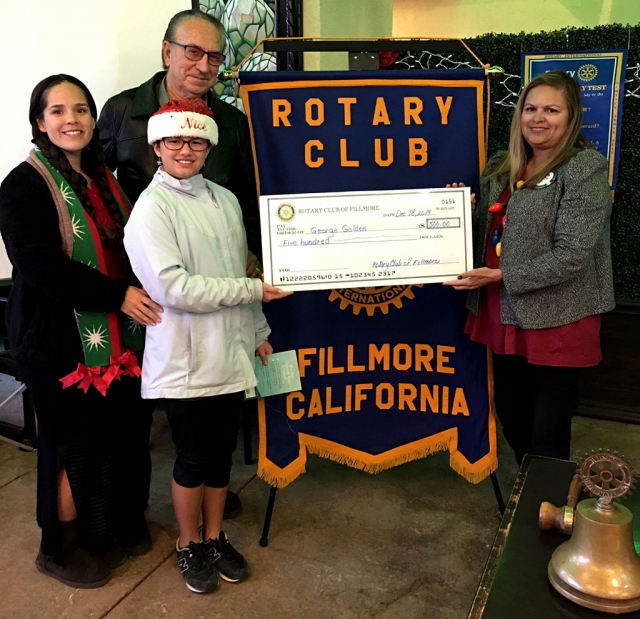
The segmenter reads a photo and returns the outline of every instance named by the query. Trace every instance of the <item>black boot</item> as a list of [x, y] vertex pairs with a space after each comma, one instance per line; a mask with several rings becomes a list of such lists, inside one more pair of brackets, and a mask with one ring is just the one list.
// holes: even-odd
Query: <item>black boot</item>
[[107, 549], [99, 553], [98, 556], [112, 569], [119, 567], [125, 563], [128, 557], [127, 553], [125, 551], [115, 540], [112, 545]]
[[147, 553], [152, 547], [152, 541], [144, 513], [141, 512], [135, 515], [130, 515], [116, 519], [116, 540], [128, 556], [135, 556]]
[[111, 577], [111, 570], [103, 560], [98, 557], [91, 556], [89, 552], [79, 546], [77, 521], [60, 523], [61, 538], [63, 557], [61, 562], [56, 561], [53, 557], [44, 554], [41, 547], [36, 559], [36, 567], [40, 572], [74, 588], [98, 588], [107, 583]]

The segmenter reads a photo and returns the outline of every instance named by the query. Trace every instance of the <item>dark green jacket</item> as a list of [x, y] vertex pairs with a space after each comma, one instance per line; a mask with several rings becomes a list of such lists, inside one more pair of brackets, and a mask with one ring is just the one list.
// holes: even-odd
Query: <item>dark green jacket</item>
[[[147, 125], [149, 117], [159, 109], [157, 90], [166, 73], [161, 71], [139, 86], [111, 97], [105, 104], [97, 124], [103, 144], [107, 165], [113, 171], [117, 170], [118, 181], [133, 205], [142, 192], [149, 184], [157, 168], [157, 158], [151, 145], [147, 144]], [[249, 249], [260, 256], [260, 242], [259, 217], [253, 161], [248, 123], [246, 116], [234, 107], [220, 100], [212, 90], [204, 96], [205, 101], [213, 111], [219, 132], [219, 141], [207, 157], [202, 173], [204, 177], [230, 190], [237, 197], [242, 209]]]

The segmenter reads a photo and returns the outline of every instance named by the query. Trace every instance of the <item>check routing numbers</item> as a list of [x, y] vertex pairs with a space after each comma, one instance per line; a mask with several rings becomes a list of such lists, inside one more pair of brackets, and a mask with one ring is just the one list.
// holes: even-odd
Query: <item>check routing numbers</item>
[[[373, 159], [378, 166], [387, 167], [392, 165], [396, 156], [396, 147], [394, 138], [380, 138], [373, 138]], [[409, 137], [406, 146], [409, 167], [423, 167], [428, 161], [428, 141], [421, 137]], [[403, 97], [403, 125], [423, 125], [422, 115], [425, 110], [425, 102], [421, 98], [414, 96]], [[305, 123], [309, 126], [314, 127], [323, 125], [325, 121], [325, 100], [315, 97], [305, 100]], [[272, 99], [272, 119], [273, 127], [292, 127], [291, 119], [292, 105], [287, 98]], [[325, 164], [323, 153], [325, 145], [321, 139], [310, 139], [304, 145], [304, 162], [310, 168], [319, 168]], [[372, 112], [368, 104], [366, 114], [371, 114], [371, 126], [391, 125], [388, 107], [384, 97], [377, 97]], [[343, 126], [351, 126], [353, 115], [358, 112], [358, 97], [338, 97], [335, 101], [341, 107]], [[454, 96], [435, 96], [432, 100], [437, 107], [441, 125], [447, 125]], [[349, 155], [347, 138], [340, 138], [340, 167], [359, 167], [361, 162]]]
[[265, 278], [269, 283], [296, 290], [344, 287], [353, 284], [360, 286], [437, 282], [445, 280], [467, 268], [470, 257], [469, 188], [445, 188], [366, 192], [345, 192], [264, 196], [260, 198], [264, 242]]

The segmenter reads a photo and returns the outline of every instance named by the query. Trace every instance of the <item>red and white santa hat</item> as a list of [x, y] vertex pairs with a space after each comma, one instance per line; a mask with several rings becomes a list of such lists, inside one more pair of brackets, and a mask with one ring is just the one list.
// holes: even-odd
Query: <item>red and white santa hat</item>
[[164, 105], [149, 119], [147, 132], [149, 144], [153, 144], [166, 137], [194, 137], [206, 139], [214, 146], [218, 141], [218, 129], [213, 117], [213, 112], [200, 97], [192, 100], [171, 100]]

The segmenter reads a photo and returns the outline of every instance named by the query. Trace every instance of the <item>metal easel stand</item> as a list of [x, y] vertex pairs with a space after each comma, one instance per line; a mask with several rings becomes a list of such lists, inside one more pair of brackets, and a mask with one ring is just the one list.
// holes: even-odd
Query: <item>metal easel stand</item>
[[268, 538], [274, 506], [276, 496], [277, 488], [276, 486], [271, 486], [264, 522], [262, 534], [259, 543], [261, 547], [268, 547]]
[[490, 476], [491, 481], [494, 493], [501, 516], [504, 515], [506, 507], [496, 473], [492, 472]]

